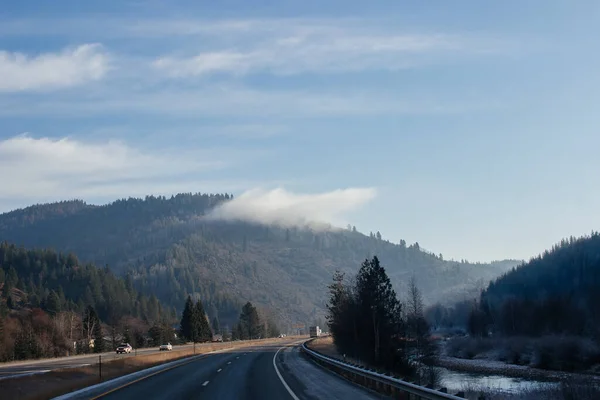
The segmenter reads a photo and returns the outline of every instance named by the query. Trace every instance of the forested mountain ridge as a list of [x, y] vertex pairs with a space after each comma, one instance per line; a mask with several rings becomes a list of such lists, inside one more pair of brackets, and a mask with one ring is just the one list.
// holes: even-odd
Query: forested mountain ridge
[[589, 336], [600, 339], [600, 324], [598, 318], [600, 314], [600, 233], [594, 232], [589, 236], [565, 239], [548, 251], [513, 269], [490, 283], [487, 289], [481, 295], [481, 305], [482, 319], [493, 329], [505, 335], [524, 335], [567, 334]]
[[0, 301], [10, 309], [33, 308], [41, 308], [52, 315], [62, 311], [74, 311], [81, 314], [88, 305], [94, 307], [100, 319], [109, 323], [126, 316], [138, 317], [151, 321], [158, 321], [162, 315], [172, 318], [177, 317], [171, 310], [164, 310], [156, 296], [152, 295], [147, 296], [137, 292], [130, 278], [124, 279], [115, 275], [107, 268], [99, 268], [89, 263], [85, 264], [81, 263], [74, 254], [63, 254], [44, 249], [27, 249], [3, 242], [0, 245]]
[[403, 240], [398, 245], [382, 240], [379, 234], [363, 235], [354, 229], [321, 231], [209, 220], [204, 217], [213, 207], [232, 198], [229, 194], [212, 195], [187, 193], [168, 198], [149, 196], [144, 199], [119, 200], [104, 206], [90, 206], [80, 200], [35, 206], [0, 215], [0, 239], [31, 247], [51, 247], [63, 252], [73, 251], [83, 260], [109, 266], [116, 274], [129, 275], [139, 292], [155, 294], [163, 303], [180, 308], [188, 294], [200, 296], [210, 316], [217, 314], [222, 321], [234, 321], [242, 303], [248, 300], [274, 311], [281, 322], [309, 322], [323, 316], [327, 283], [335, 270], [356, 272], [363, 260], [376, 254], [386, 268], [392, 281], [401, 294], [410, 277], [414, 274], [427, 302], [474, 296], [491, 280], [518, 263], [510, 260], [491, 264], [445, 261], [441, 256], [424, 252], [417, 243], [408, 246]]

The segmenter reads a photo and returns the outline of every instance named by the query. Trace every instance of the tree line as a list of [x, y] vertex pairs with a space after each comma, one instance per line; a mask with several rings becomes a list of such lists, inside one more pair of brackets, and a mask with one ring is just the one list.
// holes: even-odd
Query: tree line
[[0, 361], [59, 356], [94, 351], [98, 352], [116, 346], [120, 340], [127, 340], [139, 347], [153, 345], [156, 341], [156, 332], [173, 320], [173, 310], [165, 309], [155, 296], [146, 296], [136, 292], [130, 279], [123, 279], [114, 275], [109, 268], [98, 268], [92, 264], [82, 264], [74, 254], [58, 253], [52, 250], [30, 250], [3, 241], [0, 245]]
[[208, 315], [204, 310], [202, 302], [198, 299], [195, 304], [190, 296], [188, 296], [182, 314], [180, 325], [180, 330], [181, 337], [188, 341], [197, 342], [211, 341], [214, 334], [222, 334], [222, 340], [250, 340], [261, 339], [269, 337], [276, 337], [280, 335], [279, 329], [272, 318], [260, 315], [258, 309], [249, 301], [242, 307], [238, 322], [234, 325], [230, 331], [226, 329], [222, 329], [217, 316], [213, 317], [211, 328], [210, 319]]
[[589, 236], [565, 239], [551, 249], [512, 270], [489, 284], [486, 290], [482, 292], [479, 302], [472, 308], [467, 324], [471, 335], [487, 336], [491, 333], [504, 336], [538, 336], [555, 334], [580, 336], [600, 340], [600, 265], [600, 234], [595, 231]]
[[400, 301], [378, 257], [373, 257], [364, 261], [355, 277], [347, 279], [343, 273], [336, 272], [329, 287], [328, 313], [327, 317], [329, 329], [339, 353], [372, 366], [395, 372], [405, 376], [415, 376], [426, 379], [422, 365], [431, 362], [435, 354], [434, 347], [429, 338], [429, 327], [423, 315], [423, 300], [415, 281], [411, 280], [405, 302]]

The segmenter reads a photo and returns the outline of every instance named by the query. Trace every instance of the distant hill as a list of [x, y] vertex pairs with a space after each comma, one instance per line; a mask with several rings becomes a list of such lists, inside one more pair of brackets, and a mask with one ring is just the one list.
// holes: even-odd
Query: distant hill
[[242, 302], [248, 300], [275, 313], [280, 321], [290, 324], [297, 322], [310, 323], [323, 318], [326, 290], [335, 269], [355, 273], [364, 259], [377, 254], [400, 295], [411, 275], [415, 276], [427, 302], [450, 301], [476, 295], [490, 281], [516, 265], [518, 261], [508, 260], [487, 264], [443, 260], [441, 256], [423, 251], [417, 243], [408, 246], [404, 241], [394, 244], [380, 239], [380, 235], [365, 235], [353, 229], [315, 232], [311, 230], [209, 220], [203, 217], [214, 207], [232, 198], [229, 194], [195, 194], [187, 193], [168, 198], [149, 196], [144, 199], [119, 200], [104, 206], [93, 206], [79, 200], [33, 206], [0, 215], [0, 240], [7, 240], [30, 247], [51, 247], [63, 252], [73, 251], [83, 260], [109, 266], [115, 273], [130, 277], [139, 292], [156, 295], [163, 303], [179, 309], [188, 294], [197, 295], [203, 300], [208, 313], [228, 323], [236, 319]]
[[173, 318], [173, 310], [165, 310], [154, 295], [142, 295], [136, 291], [131, 281], [117, 276], [106, 268], [98, 268], [94, 265], [81, 263], [74, 254], [61, 254], [51, 250], [31, 250], [3, 242], [0, 245], [0, 305], [4, 312], [8, 309], [18, 310], [22, 309], [41, 308], [52, 315], [64, 311], [75, 311], [81, 314], [88, 305], [94, 307], [102, 321], [113, 323], [125, 316], [133, 316], [156, 322], [162, 316]]
[[600, 241], [600, 234], [596, 233], [577, 239], [573, 237], [563, 240], [550, 250], [511, 270], [491, 283], [482, 295], [481, 302], [482, 310], [488, 316], [488, 321], [498, 332], [508, 335], [539, 335], [553, 333], [592, 336], [600, 339]]

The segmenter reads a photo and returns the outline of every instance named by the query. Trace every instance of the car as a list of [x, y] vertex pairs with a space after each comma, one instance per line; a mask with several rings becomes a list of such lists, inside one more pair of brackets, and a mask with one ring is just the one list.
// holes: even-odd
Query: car
[[122, 343], [117, 347], [116, 352], [118, 354], [129, 353], [133, 350], [132, 346], [128, 343]]
[[172, 345], [169, 343], [168, 343], [160, 346], [159, 349], [161, 351], [171, 351], [172, 349]]

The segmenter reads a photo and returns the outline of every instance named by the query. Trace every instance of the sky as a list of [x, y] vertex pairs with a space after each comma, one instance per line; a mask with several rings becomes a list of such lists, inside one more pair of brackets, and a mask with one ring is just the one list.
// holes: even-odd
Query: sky
[[0, 213], [40, 202], [79, 198], [98, 205], [128, 196], [167, 195], [182, 192], [234, 193], [248, 206], [228, 209], [232, 214], [273, 220], [288, 212], [300, 219], [317, 219], [340, 225], [353, 224], [362, 232], [377, 231], [393, 243], [403, 239], [448, 258], [484, 261], [507, 258], [528, 259], [565, 237], [587, 234], [600, 226], [600, 156], [599, 112], [600, 98], [600, 4], [596, 1], [436, 1], [422, 2], [334, 0], [224, 1], [30, 0], [3, 4], [0, 19]]

